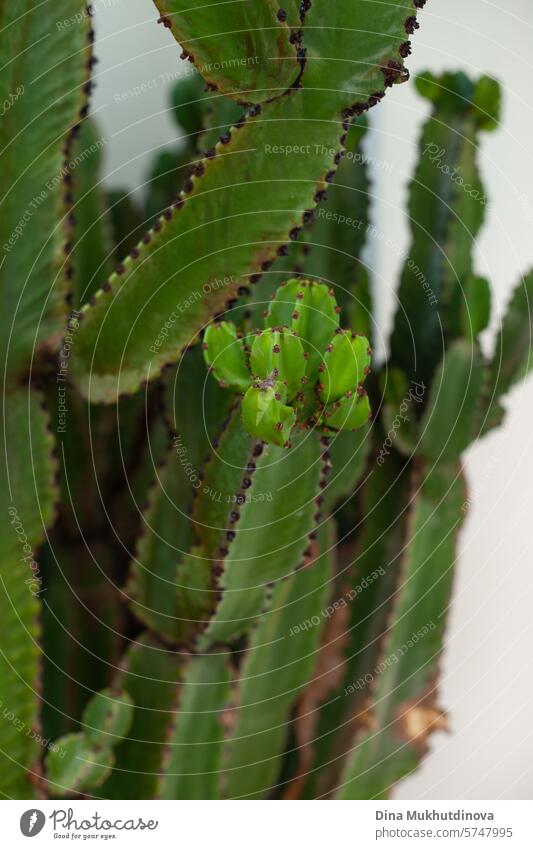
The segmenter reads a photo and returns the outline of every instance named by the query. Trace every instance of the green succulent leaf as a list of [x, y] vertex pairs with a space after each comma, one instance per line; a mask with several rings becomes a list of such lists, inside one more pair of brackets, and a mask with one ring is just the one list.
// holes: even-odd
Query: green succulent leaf
[[251, 350], [250, 365], [253, 376], [257, 378], [266, 379], [274, 377], [276, 381], [282, 382], [287, 386], [289, 402], [300, 391], [306, 370], [306, 362], [303, 345], [298, 337], [287, 331], [268, 328], [254, 338]]
[[204, 354], [206, 363], [214, 373], [220, 384], [226, 385], [240, 392], [246, 392], [251, 381], [242, 340], [238, 335], [234, 324], [230, 322], [222, 322], [209, 325], [204, 336]]
[[294, 279], [279, 287], [271, 304], [265, 322], [267, 327], [288, 326], [301, 338], [304, 351], [308, 358], [307, 375], [310, 382], [314, 383], [316, 375], [326, 349], [339, 325], [339, 312], [333, 291], [324, 284], [298, 279]]
[[348, 397], [343, 397], [341, 400], [326, 406], [322, 421], [326, 429], [352, 431], [364, 426], [368, 422], [371, 415], [370, 403], [367, 395], [354, 392]]
[[0, 10], [0, 30], [2, 34], [0, 54], [0, 103], [9, 105], [2, 118], [0, 132], [2, 183], [0, 226], [0, 287], [3, 302], [0, 333], [1, 356], [9, 375], [15, 378], [27, 369], [40, 347], [55, 348], [65, 323], [67, 283], [62, 245], [66, 240], [61, 224], [65, 209], [63, 200], [64, 182], [76, 169], [76, 162], [71, 162], [69, 145], [65, 156], [63, 149], [84, 103], [83, 85], [86, 81], [90, 49], [88, 38], [90, 26], [85, 0], [58, 0], [54, 5], [54, 20], [76, 20], [69, 28], [56, 27], [37, 0], [22, 0], [18, 3], [3, 3]]
[[343, 331], [334, 336], [325, 353], [321, 374], [318, 394], [321, 401], [325, 403], [330, 403], [338, 400], [348, 392], [356, 389], [364, 380], [369, 370], [371, 359], [371, 354], [368, 341], [365, 337], [353, 334], [349, 331]]
[[243, 424], [249, 434], [268, 443], [282, 447], [288, 445], [290, 436], [296, 420], [296, 413], [294, 409], [283, 404], [282, 397], [283, 386], [278, 384], [272, 387], [250, 387], [243, 400], [242, 409]]

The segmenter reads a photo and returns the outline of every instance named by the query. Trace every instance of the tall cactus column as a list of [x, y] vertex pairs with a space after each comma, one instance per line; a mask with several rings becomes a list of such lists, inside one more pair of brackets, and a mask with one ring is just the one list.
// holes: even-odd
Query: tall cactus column
[[[245, 60], [251, 60], [257, 44], [259, 65], [246, 61], [237, 77], [231, 59], [242, 54], [242, 41], [211, 38], [213, 31], [239, 33], [250, 27], [248, 3], [210, 4], [208, 13], [203, 4], [193, 9], [179, 2], [162, 2], [163, 19], [211, 84], [222, 93], [251, 104], [240, 120], [197, 163], [183, 191], [82, 312], [82, 321], [76, 344], [75, 377], [81, 392], [95, 401], [113, 401], [117, 392], [132, 393], [146, 380], [156, 379], [165, 365], [176, 360], [214, 314], [220, 313], [265, 272], [290, 241], [296, 238], [333, 179], [344, 146], [351, 118], [379, 102], [387, 86], [407, 78], [402, 58], [408, 51], [408, 35], [414, 27], [416, 9], [409, 0], [396, 0], [388, 5], [316, 1], [301, 5], [299, 21], [288, 9], [281, 16], [275, 2], [254, 3], [254, 15], [265, 21], [263, 28], [255, 26], [253, 39], [245, 42]], [[211, 79], [210, 71], [214, 66], [232, 69]], [[172, 332], [162, 335], [161, 329], [171, 317]]]

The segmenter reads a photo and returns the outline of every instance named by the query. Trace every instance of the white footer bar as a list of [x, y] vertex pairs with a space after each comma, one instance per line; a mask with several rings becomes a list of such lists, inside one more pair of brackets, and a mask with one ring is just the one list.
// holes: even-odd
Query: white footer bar
[[77, 844], [84, 845], [179, 849], [180, 846], [223, 849], [289, 849], [293, 847], [335, 847], [341, 849], [367, 849], [372, 846], [394, 849], [405, 847], [471, 847], [484, 846], [519, 849], [533, 849], [533, 803], [525, 801], [350, 802], [279, 802], [231, 801], [227, 802], [141, 801], [95, 801], [3, 801], [1, 811], [2, 828], [1, 842], [5, 847], [30, 846], [34, 848]]

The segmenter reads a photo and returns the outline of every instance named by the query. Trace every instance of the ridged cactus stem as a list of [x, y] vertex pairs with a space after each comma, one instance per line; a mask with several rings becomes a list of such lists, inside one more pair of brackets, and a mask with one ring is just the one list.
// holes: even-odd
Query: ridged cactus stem
[[[268, 270], [287, 243], [296, 239], [334, 177], [354, 114], [360, 114], [379, 102], [387, 86], [406, 79], [401, 46], [405, 45], [419, 6], [404, 0], [373, 8], [370, 21], [366, 5], [314, 0], [307, 12], [299, 51], [306, 51], [306, 61], [299, 82], [265, 105], [255, 103], [244, 117], [196, 165], [181, 194], [95, 296], [94, 306], [84, 306], [73, 373], [83, 395], [90, 392], [92, 400], [112, 402], [117, 392], [134, 393], [145, 380], [157, 378], [166, 364], [174, 362], [212, 317], [223, 312]], [[227, 222], [231, 219], [237, 223], [238, 239], [228, 239]], [[298, 155], [287, 158], [287, 121], [291, 127], [290, 146]], [[273, 54], [264, 52], [261, 60]]]

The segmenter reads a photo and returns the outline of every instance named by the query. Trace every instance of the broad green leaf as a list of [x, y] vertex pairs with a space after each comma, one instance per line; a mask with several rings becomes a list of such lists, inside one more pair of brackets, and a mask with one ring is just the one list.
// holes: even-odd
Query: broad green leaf
[[[7, 104], [0, 125], [0, 166], [2, 175], [0, 197], [0, 286], [3, 304], [0, 331], [0, 351], [9, 375], [15, 377], [26, 370], [39, 349], [55, 347], [66, 322], [67, 258], [61, 248], [66, 239], [60, 222], [66, 211], [64, 196], [69, 191], [66, 180], [75, 179], [76, 167], [68, 146], [66, 156], [63, 148], [85, 102], [82, 87], [88, 75], [90, 22], [84, 0], [55, 0], [52, 10], [36, 0], [22, 0], [16, 3], [2, 3], [0, 10], [0, 103]], [[60, 25], [70, 20], [71, 26]]]

